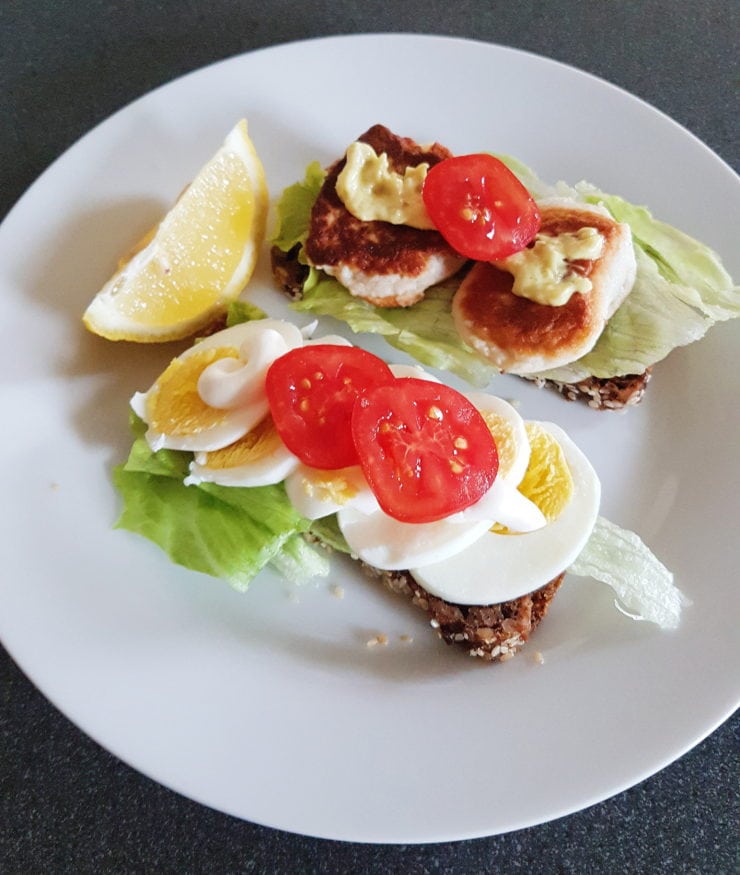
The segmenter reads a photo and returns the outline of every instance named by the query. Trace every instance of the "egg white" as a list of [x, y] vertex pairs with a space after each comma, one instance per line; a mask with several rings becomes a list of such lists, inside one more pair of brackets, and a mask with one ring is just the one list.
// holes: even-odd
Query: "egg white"
[[394, 376], [404, 378], [408, 377], [425, 380], [430, 382], [439, 383], [442, 382], [437, 378], [418, 365], [408, 364], [389, 364], [389, 367]]
[[[281, 320], [267, 319], [238, 324], [203, 339], [180, 355], [177, 360], [183, 361], [191, 356], [213, 348], [232, 347], [239, 351], [239, 359], [231, 357], [218, 360], [205, 368], [198, 381], [198, 391], [203, 401], [210, 406], [225, 411], [222, 421], [197, 433], [181, 435], [161, 432], [150, 425], [146, 433], [146, 440], [153, 451], [165, 448], [190, 451], [210, 451], [220, 449], [239, 439], [264, 418], [269, 409], [265, 388], [265, 374], [274, 360], [294, 348], [303, 345], [303, 336], [297, 327]], [[147, 392], [135, 394], [130, 402], [133, 411], [149, 425], [148, 400], [157, 387], [156, 381]]]
[[591, 534], [598, 514], [600, 499], [600, 482], [590, 462], [563, 430], [551, 423], [538, 423], [560, 443], [573, 478], [574, 490], [571, 499], [556, 520], [537, 530], [528, 533], [507, 535], [487, 532], [462, 552], [433, 563], [419, 563], [410, 570], [417, 582], [432, 594], [454, 603], [482, 605], [493, 604], [521, 597], [543, 586], [568, 568], [581, 552]]
[[524, 420], [517, 410], [508, 402], [498, 397], [479, 392], [472, 392], [465, 395], [482, 414], [490, 412], [497, 415], [507, 422], [510, 428], [514, 451], [514, 458], [508, 471], [499, 470], [499, 477], [505, 480], [514, 486], [518, 486], [524, 476], [529, 463], [531, 449], [525, 426]]
[[[287, 477], [285, 485], [287, 495], [295, 509], [307, 519], [319, 519], [351, 506], [361, 513], [371, 513], [378, 509], [377, 500], [373, 494], [360, 467], [355, 466], [329, 471], [312, 468], [300, 463], [293, 472]], [[328, 480], [344, 480], [348, 488], [347, 492], [333, 494], [325, 485]]]
[[416, 564], [434, 563], [463, 550], [486, 533], [495, 520], [465, 518], [462, 512], [452, 517], [428, 523], [407, 523], [394, 519], [380, 509], [367, 513], [351, 505], [339, 509], [337, 515], [339, 527], [353, 553], [361, 559], [376, 568], [384, 570], [395, 570], [406, 569]]
[[207, 464], [207, 453], [198, 451], [190, 465], [190, 473], [184, 481], [185, 485], [196, 485], [202, 482], [209, 482], [224, 486], [251, 487], [271, 485], [284, 481], [298, 466], [300, 461], [280, 442], [272, 452], [247, 463], [227, 468], [209, 468]]

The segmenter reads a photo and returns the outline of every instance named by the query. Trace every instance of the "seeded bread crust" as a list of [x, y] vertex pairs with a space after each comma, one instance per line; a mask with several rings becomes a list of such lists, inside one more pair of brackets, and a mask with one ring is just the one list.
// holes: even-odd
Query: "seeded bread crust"
[[617, 410], [638, 404], [642, 399], [652, 374], [652, 368], [648, 368], [641, 374], [618, 376], [610, 378], [599, 378], [593, 377], [574, 383], [568, 383], [540, 378], [531, 378], [538, 386], [547, 386], [559, 392], [569, 401], [585, 401], [591, 408]]
[[[593, 408], [603, 410], [618, 410], [638, 404], [642, 399], [651, 376], [651, 367], [641, 374], [629, 375], [606, 378], [593, 377], [574, 383], [567, 383], [535, 377], [528, 378], [541, 387], [553, 388], [570, 401], [583, 401]], [[297, 260], [301, 246], [296, 246], [288, 252], [284, 252], [272, 246], [271, 259], [273, 276], [286, 294], [293, 300], [299, 300], [303, 293], [303, 285], [308, 275], [308, 268]]]
[[432, 595], [417, 583], [408, 571], [381, 571], [363, 563], [364, 570], [370, 577], [380, 580], [390, 591], [409, 599], [411, 603], [425, 612], [438, 635], [445, 643], [465, 648], [470, 655], [490, 662], [505, 661], [514, 656], [528, 640], [545, 615], [554, 596], [563, 581], [564, 572], [538, 590], [514, 600], [487, 606], [456, 605]]

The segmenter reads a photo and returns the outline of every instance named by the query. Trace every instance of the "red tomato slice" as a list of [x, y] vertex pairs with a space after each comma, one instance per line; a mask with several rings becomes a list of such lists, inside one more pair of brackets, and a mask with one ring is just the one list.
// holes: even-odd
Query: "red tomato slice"
[[481, 261], [493, 261], [503, 259], [526, 247], [538, 231], [541, 223], [539, 210], [527, 190], [502, 162], [489, 154], [475, 154], [448, 158], [432, 166], [427, 174], [422, 191], [423, 200], [431, 220], [448, 243], [462, 256]]
[[356, 401], [367, 391], [395, 379], [387, 364], [374, 355], [356, 347], [325, 344], [304, 346], [290, 351], [273, 362], [266, 375], [266, 390], [272, 416], [277, 430], [285, 445], [305, 464], [319, 469], [337, 469], [359, 463], [351, 432], [351, 413]]
[[382, 509], [397, 520], [412, 523], [432, 522], [464, 509], [477, 501], [492, 485], [498, 469], [498, 456], [492, 436], [478, 410], [459, 392], [441, 384], [413, 378], [397, 378], [394, 383], [373, 390], [360, 399], [352, 414], [352, 432], [363, 471]]

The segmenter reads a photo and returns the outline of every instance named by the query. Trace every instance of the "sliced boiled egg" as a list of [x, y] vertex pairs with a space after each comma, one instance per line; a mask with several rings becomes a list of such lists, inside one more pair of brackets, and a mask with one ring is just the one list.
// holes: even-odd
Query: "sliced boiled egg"
[[338, 509], [338, 524], [350, 548], [363, 560], [377, 568], [385, 570], [400, 570], [441, 561], [464, 550], [484, 535], [497, 523], [518, 531], [530, 531], [543, 525], [545, 520], [538, 508], [514, 487], [498, 479], [479, 501], [462, 511], [431, 523], [405, 523], [386, 514], [377, 504], [370, 510], [354, 502]]
[[371, 513], [378, 508], [377, 500], [373, 494], [360, 467], [356, 466], [330, 470], [321, 470], [301, 464], [286, 478], [286, 492], [292, 504], [300, 514], [308, 519], [318, 519], [329, 515], [348, 507], [353, 507], [363, 514]]
[[395, 570], [406, 569], [417, 564], [426, 564], [440, 561], [463, 550], [485, 534], [493, 523], [492, 519], [472, 520], [464, 517], [465, 511], [448, 518], [426, 523], [405, 523], [391, 517], [379, 509], [367, 514], [353, 505], [338, 509], [337, 517], [340, 529], [353, 553], [361, 559], [376, 568], [384, 570]]
[[279, 437], [271, 416], [269, 414], [244, 435], [228, 446], [209, 452], [196, 452], [194, 460], [190, 466], [190, 474], [184, 481], [186, 485], [210, 482], [226, 486], [252, 487], [269, 485], [281, 482], [298, 467], [299, 461], [287, 448]]
[[[481, 393], [472, 393], [467, 396], [482, 414], [496, 442], [499, 458], [499, 473], [491, 487], [476, 503], [462, 511], [431, 523], [404, 523], [386, 514], [377, 506], [369, 513], [352, 503], [338, 510], [339, 525], [350, 547], [361, 559], [378, 568], [386, 570], [399, 570], [438, 562], [463, 551], [482, 537], [495, 525], [515, 532], [530, 532], [547, 524], [545, 516], [535, 503], [516, 489], [527, 469], [530, 457], [530, 443], [524, 421], [512, 405], [501, 399]], [[418, 366], [391, 365], [395, 376], [415, 376], [422, 379], [437, 380]]]
[[299, 329], [289, 323], [271, 319], [248, 322], [228, 328], [200, 341], [173, 361], [147, 392], [134, 394], [130, 406], [148, 425], [146, 440], [154, 451], [163, 448], [196, 451], [213, 451], [234, 443], [262, 420], [269, 410], [264, 387], [266, 371], [274, 360], [289, 350], [304, 343]]
[[514, 486], [518, 486], [527, 469], [530, 456], [530, 445], [523, 418], [510, 403], [500, 398], [479, 392], [472, 392], [466, 396], [480, 412], [489, 428], [496, 444], [499, 465], [497, 478], [501, 478]]
[[[418, 583], [433, 595], [458, 604], [494, 604], [521, 597], [543, 586], [568, 568], [581, 552], [590, 536], [598, 514], [600, 499], [600, 483], [593, 468], [585, 456], [563, 430], [551, 423], [527, 423], [532, 436], [532, 459], [521, 485], [524, 493], [529, 489], [532, 500], [538, 501], [549, 523], [535, 531], [519, 534], [504, 534], [488, 531], [463, 551], [437, 562], [416, 564], [411, 572]], [[542, 495], [534, 495], [539, 487]]]

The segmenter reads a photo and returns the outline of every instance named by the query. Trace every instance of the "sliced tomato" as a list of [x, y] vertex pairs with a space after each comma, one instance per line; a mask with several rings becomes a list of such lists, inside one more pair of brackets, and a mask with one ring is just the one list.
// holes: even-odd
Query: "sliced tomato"
[[478, 410], [459, 392], [444, 385], [414, 378], [397, 378], [392, 385], [381, 386], [363, 396], [355, 407], [352, 417], [352, 432], [363, 471], [382, 509], [397, 520], [412, 523], [432, 522], [464, 509], [477, 501], [492, 485], [498, 469], [498, 456], [491, 433]]
[[474, 154], [448, 158], [432, 166], [427, 174], [422, 191], [423, 200], [431, 220], [448, 243], [462, 256], [481, 261], [494, 261], [503, 259], [526, 247], [538, 231], [541, 221], [537, 206], [527, 190], [501, 161], [489, 154]]
[[351, 429], [351, 416], [356, 400], [370, 390], [395, 378], [383, 359], [356, 347], [325, 344], [315, 344], [294, 349], [277, 359], [270, 367], [266, 376], [266, 390], [272, 416], [277, 430], [285, 445], [305, 464], [322, 469], [337, 469], [359, 463]]

